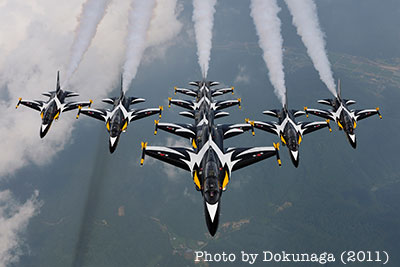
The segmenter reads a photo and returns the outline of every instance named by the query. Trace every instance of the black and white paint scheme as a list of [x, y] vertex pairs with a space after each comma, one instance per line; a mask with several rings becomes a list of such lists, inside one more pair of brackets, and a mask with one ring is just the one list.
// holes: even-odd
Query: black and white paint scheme
[[265, 159], [275, 156], [280, 166], [280, 160], [278, 150], [279, 146], [274, 144], [274, 147], [252, 147], [240, 148], [232, 147], [224, 148], [224, 140], [253, 128], [250, 124], [214, 124], [214, 118], [230, 115], [219, 110], [240, 103], [240, 101], [213, 101], [212, 96], [222, 95], [229, 92], [233, 92], [233, 88], [211, 89], [218, 82], [210, 82], [203, 79], [203, 81], [192, 82], [189, 84], [198, 87], [198, 89], [175, 88], [175, 91], [195, 97], [197, 101], [170, 100], [170, 102], [191, 110], [179, 113], [195, 120], [193, 124], [159, 123], [157, 120], [155, 134], [160, 129], [191, 140], [193, 148], [178, 147], [148, 146], [143, 141], [142, 146], [143, 151], [141, 163], [143, 165], [145, 154], [190, 172], [194, 182], [196, 190], [201, 192], [203, 197], [206, 222], [210, 234], [214, 236], [218, 228], [220, 209], [221, 195], [227, 188], [232, 172]]
[[129, 123], [133, 121], [141, 119], [158, 113], [161, 118], [162, 106], [155, 108], [135, 109], [131, 109], [130, 106], [134, 104], [140, 103], [145, 101], [145, 99], [136, 97], [131, 97], [125, 96], [125, 93], [123, 89], [122, 78], [121, 76], [121, 88], [119, 97], [114, 97], [106, 98], [102, 100], [105, 103], [113, 105], [112, 109], [102, 109], [86, 108], [80, 109], [77, 115], [77, 119], [79, 117], [80, 113], [105, 122], [107, 130], [109, 133], [109, 147], [110, 153], [114, 152], [117, 146], [121, 132], [126, 132]]
[[337, 97], [333, 99], [324, 99], [316, 101], [321, 104], [327, 105], [333, 107], [328, 110], [318, 109], [314, 109], [306, 107], [304, 109], [307, 114], [309, 113], [320, 117], [328, 119], [333, 120], [338, 124], [339, 130], [343, 130], [348, 140], [353, 148], [355, 149], [357, 144], [356, 139], [355, 131], [358, 121], [364, 119], [368, 117], [376, 114], [382, 119], [380, 112], [378, 107], [374, 109], [354, 110], [355, 109], [350, 110], [348, 106], [356, 103], [356, 101], [348, 99], [343, 99], [341, 95], [341, 90], [340, 79], [338, 83], [338, 88]]
[[90, 107], [92, 101], [79, 101], [65, 102], [66, 98], [72, 97], [79, 96], [79, 94], [75, 92], [62, 90], [60, 85], [59, 72], [57, 72], [57, 77], [56, 90], [42, 93], [42, 95], [49, 97], [49, 101], [37, 100], [24, 100], [20, 97], [16, 107], [17, 109], [20, 104], [24, 105], [40, 112], [40, 114], [42, 121], [40, 131], [40, 137], [42, 138], [46, 135], [49, 130], [51, 125], [54, 120], [58, 120], [61, 113], [67, 111], [75, 109], [80, 109], [85, 106]]

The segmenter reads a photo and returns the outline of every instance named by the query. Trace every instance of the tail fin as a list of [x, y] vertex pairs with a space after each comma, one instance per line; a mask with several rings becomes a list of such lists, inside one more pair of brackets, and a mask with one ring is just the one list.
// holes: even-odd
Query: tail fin
[[341, 82], [339, 78], [338, 81], [338, 93], [337, 91], [339, 99], [341, 99]]
[[124, 95], [123, 86], [123, 74], [121, 74], [121, 79], [120, 94], [121, 99]]
[[56, 92], [57, 92], [61, 89], [60, 84], [59, 75], [59, 71], [57, 71], [57, 77]]
[[285, 101], [283, 107], [286, 112], [288, 112], [288, 101], [287, 92], [287, 88], [285, 91]]

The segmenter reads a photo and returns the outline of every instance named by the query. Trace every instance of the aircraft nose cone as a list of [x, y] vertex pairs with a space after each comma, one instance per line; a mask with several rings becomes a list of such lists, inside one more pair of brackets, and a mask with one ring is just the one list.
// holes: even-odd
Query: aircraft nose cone
[[205, 204], [205, 212], [207, 227], [211, 236], [213, 236], [215, 235], [218, 228], [219, 218], [219, 202], [218, 202], [215, 204], [208, 204], [206, 201]]
[[40, 133], [40, 137], [43, 138], [44, 138], [48, 131], [50, 126], [50, 124], [42, 124], [41, 126]]
[[348, 139], [351, 145], [355, 150], [357, 145], [356, 141], [356, 137], [355, 134], [348, 134], [347, 137], [348, 135]]
[[110, 136], [109, 141], [109, 147], [110, 153], [113, 153], [116, 149], [119, 139], [119, 136], [114, 137]]
[[297, 151], [290, 150], [290, 153], [292, 162], [296, 168], [298, 167], [299, 163], [299, 153], [298, 149]]

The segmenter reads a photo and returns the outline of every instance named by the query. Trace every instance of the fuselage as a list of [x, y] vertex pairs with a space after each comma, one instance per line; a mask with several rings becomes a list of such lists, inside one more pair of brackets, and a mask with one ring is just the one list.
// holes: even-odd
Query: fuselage
[[199, 86], [197, 101], [200, 104], [198, 108], [195, 112], [196, 138], [196, 153], [200, 153], [200, 151], [205, 150], [205, 151], [199, 167], [194, 170], [193, 177], [196, 184], [196, 189], [201, 191], [204, 201], [204, 206], [207, 226], [211, 235], [215, 235], [218, 227], [219, 220], [220, 202], [223, 190], [223, 186], [225, 177], [229, 180], [229, 175], [222, 164], [218, 157], [218, 155], [210, 143], [212, 141], [220, 151], [224, 151], [223, 144], [223, 133], [214, 124], [214, 111], [211, 107], [212, 103], [211, 91], [206, 83], [202, 82]]
[[109, 148], [111, 153], [113, 153], [117, 146], [119, 139], [121, 133], [126, 130], [129, 122], [128, 114], [129, 110], [129, 104], [130, 106], [129, 100], [122, 96], [115, 100], [113, 105], [113, 109], [110, 111], [110, 115], [106, 122], [106, 127], [110, 135], [109, 140]]
[[292, 112], [288, 111], [287, 109], [283, 108], [278, 114], [278, 118], [279, 122], [276, 126], [279, 133], [282, 145], [287, 145], [293, 164], [297, 167], [299, 162], [299, 146], [301, 142], [302, 138], [299, 132], [298, 127]]
[[40, 130], [40, 137], [42, 138], [46, 135], [49, 130], [53, 120], [58, 119], [62, 110], [62, 106], [65, 100], [65, 95], [63, 91], [59, 89], [58, 93], [55, 92], [51, 94], [50, 99], [43, 106], [41, 113], [42, 122]]
[[349, 110], [346, 104], [342, 99], [336, 98], [332, 103], [332, 113], [334, 117], [335, 121], [338, 125], [339, 129], [344, 131], [349, 141], [353, 148], [356, 148], [356, 138], [355, 134], [356, 122], [354, 113]]

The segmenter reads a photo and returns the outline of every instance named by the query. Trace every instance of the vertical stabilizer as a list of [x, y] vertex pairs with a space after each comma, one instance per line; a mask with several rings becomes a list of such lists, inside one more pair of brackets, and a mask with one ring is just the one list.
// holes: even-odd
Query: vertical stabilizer
[[120, 98], [122, 99], [124, 95], [123, 84], [123, 74], [121, 74], [121, 79], [120, 94]]
[[59, 71], [57, 71], [57, 77], [56, 92], [57, 92], [61, 89], [60, 84], [59, 75]]
[[287, 113], [288, 110], [288, 101], [287, 92], [287, 88], [285, 91], [285, 95], [284, 108]]

